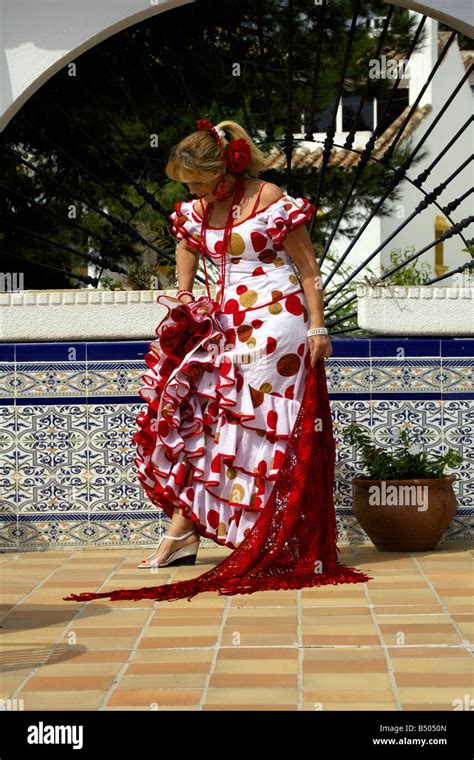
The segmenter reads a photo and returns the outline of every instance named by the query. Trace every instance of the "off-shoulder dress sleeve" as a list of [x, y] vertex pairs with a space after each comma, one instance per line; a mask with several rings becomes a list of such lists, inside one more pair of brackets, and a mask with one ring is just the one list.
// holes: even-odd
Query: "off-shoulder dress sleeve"
[[273, 204], [269, 209], [267, 225], [267, 233], [272, 238], [275, 248], [281, 248], [284, 240], [288, 234], [302, 224], [308, 222], [316, 211], [315, 206], [306, 198], [295, 198], [289, 195], [285, 195]]
[[174, 212], [168, 217], [172, 224], [171, 231], [177, 241], [185, 239], [189, 247], [196, 251], [200, 252], [199, 236], [196, 222], [192, 218], [192, 206], [191, 202], [179, 201], [174, 205]]

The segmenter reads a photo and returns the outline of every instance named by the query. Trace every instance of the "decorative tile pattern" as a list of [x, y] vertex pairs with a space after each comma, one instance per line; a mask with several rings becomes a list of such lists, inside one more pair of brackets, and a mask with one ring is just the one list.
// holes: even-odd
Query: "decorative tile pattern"
[[[133, 460], [135, 453], [131, 438], [136, 429], [135, 418], [144, 405], [138, 395], [148, 343], [141, 341], [0, 345], [0, 547], [7, 550], [154, 545], [169, 522], [164, 514], [149, 503], [137, 479]], [[442, 452], [448, 445], [458, 448], [463, 458], [454, 486], [459, 510], [442, 540], [466, 541], [474, 508], [474, 393], [473, 372], [474, 340], [382, 339], [334, 340], [334, 354], [326, 363], [337, 450], [335, 477], [335, 505], [341, 541], [371, 543], [352, 514], [352, 477], [363, 472], [354, 449], [342, 440], [342, 428], [353, 420], [365, 427], [379, 445], [391, 445], [394, 429], [409, 427], [419, 433], [420, 441], [434, 452]], [[210, 539], [203, 539], [203, 544], [215, 545]]]

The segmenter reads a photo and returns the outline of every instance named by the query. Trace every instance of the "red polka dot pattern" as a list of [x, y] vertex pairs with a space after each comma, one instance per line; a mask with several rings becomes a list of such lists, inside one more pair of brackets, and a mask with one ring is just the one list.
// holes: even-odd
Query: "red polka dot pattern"
[[[208, 229], [206, 233], [206, 267], [222, 300], [222, 310], [215, 316], [222, 332], [202, 338], [202, 345], [189, 341], [190, 360], [185, 382], [179, 385], [180, 405], [178, 414], [168, 416], [164, 406], [157, 424], [157, 448], [148, 474], [166, 487], [169, 499], [163, 498], [159, 505], [186, 503], [187, 515], [201, 533], [231, 547], [238, 546], [251, 531], [271, 492], [273, 482], [282, 464], [288, 440], [298, 409], [310, 360], [309, 346], [306, 333], [310, 322], [310, 314], [298, 270], [285, 248], [285, 240], [292, 230], [309, 222], [315, 210], [306, 198], [294, 198], [281, 192], [279, 198], [234, 226], [226, 261], [224, 282], [220, 269], [224, 229]], [[202, 261], [200, 217], [192, 201], [178, 203], [171, 217], [173, 233], [178, 240], [185, 239]], [[156, 373], [163, 385], [176, 367], [170, 359], [156, 355]], [[181, 308], [170, 309], [170, 320], [177, 322], [183, 317]], [[167, 448], [159, 443], [160, 437], [172, 444]], [[202, 290], [201, 281], [194, 289]]]

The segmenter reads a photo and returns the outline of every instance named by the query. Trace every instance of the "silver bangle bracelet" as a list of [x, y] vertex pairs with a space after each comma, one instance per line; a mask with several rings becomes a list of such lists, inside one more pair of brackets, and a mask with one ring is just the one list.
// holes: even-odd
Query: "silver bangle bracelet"
[[318, 328], [312, 328], [307, 331], [307, 336], [309, 337], [313, 335], [327, 335], [329, 330], [325, 327], [320, 327]]

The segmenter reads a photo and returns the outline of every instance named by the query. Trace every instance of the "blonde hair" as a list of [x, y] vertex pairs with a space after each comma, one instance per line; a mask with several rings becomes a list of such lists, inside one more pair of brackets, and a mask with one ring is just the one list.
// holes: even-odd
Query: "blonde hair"
[[201, 130], [193, 132], [172, 147], [165, 171], [168, 177], [179, 182], [192, 179], [215, 178], [228, 171], [226, 165], [221, 157], [222, 150], [232, 140], [242, 138], [250, 145], [251, 159], [249, 165], [243, 175], [249, 177], [255, 177], [267, 167], [267, 159], [265, 155], [256, 145], [245, 129], [235, 121], [227, 120], [213, 126], [225, 130], [225, 135], [222, 139], [222, 144], [220, 149], [215, 137], [208, 132]]

